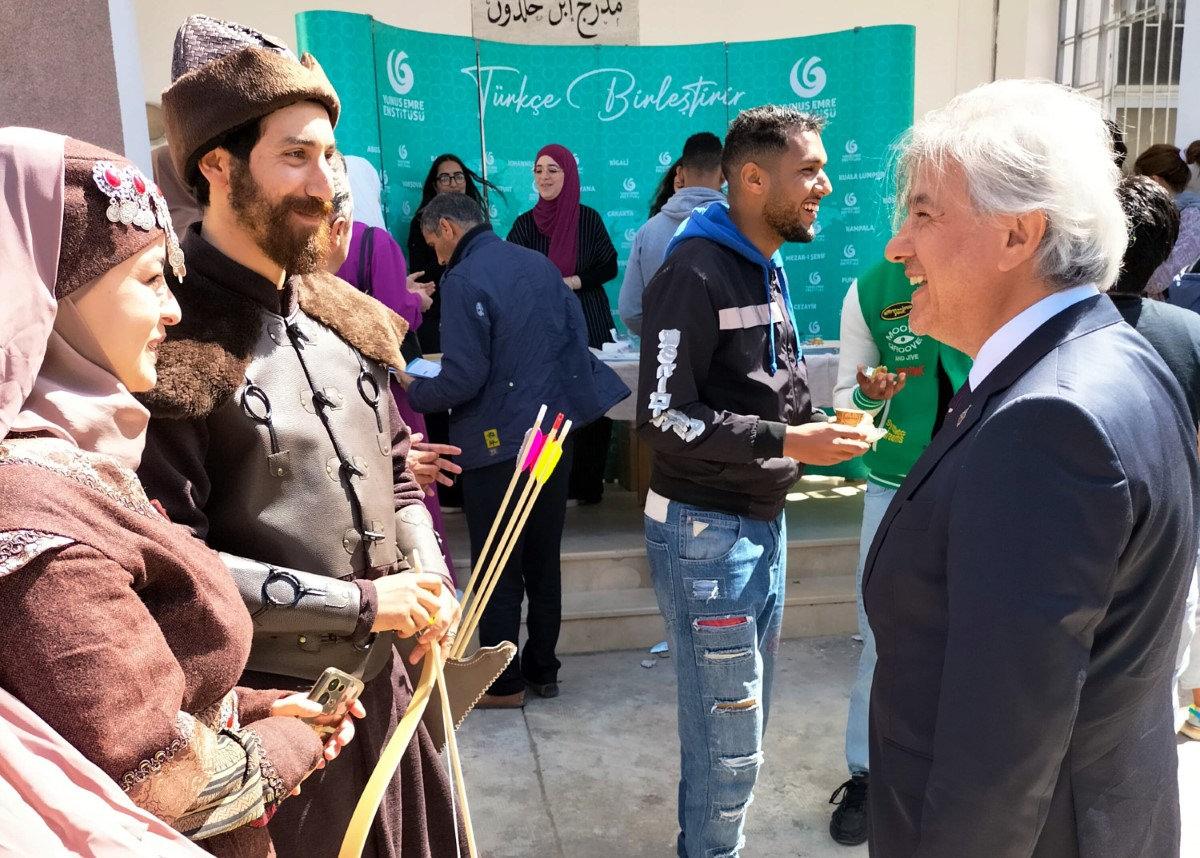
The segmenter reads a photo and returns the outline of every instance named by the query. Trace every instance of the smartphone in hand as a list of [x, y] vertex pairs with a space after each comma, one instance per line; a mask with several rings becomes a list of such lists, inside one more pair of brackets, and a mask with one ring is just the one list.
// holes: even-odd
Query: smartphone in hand
[[309, 699], [322, 705], [322, 715], [306, 720], [313, 724], [321, 732], [332, 732], [333, 727], [316, 724], [318, 721], [335, 723], [344, 718], [353, 702], [358, 699], [364, 688], [363, 680], [330, 666], [320, 676], [308, 694]]

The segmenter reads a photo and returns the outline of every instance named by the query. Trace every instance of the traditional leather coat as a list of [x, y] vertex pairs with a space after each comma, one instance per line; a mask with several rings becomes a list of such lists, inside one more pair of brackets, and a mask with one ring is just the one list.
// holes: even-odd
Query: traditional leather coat
[[153, 413], [141, 475], [150, 496], [162, 502], [172, 519], [186, 525], [223, 556], [256, 623], [249, 669], [312, 681], [329, 665], [374, 676], [387, 660], [393, 637], [369, 634], [376, 615], [373, 579], [404, 567], [404, 554], [418, 547], [425, 570], [446, 572], [419, 486], [404, 465], [409, 438], [389, 392], [388, 368], [401, 365], [399, 346], [407, 325], [398, 316], [336, 277], [322, 272], [289, 278], [282, 289], [218, 251], [193, 227], [183, 239], [189, 265], [186, 281], [173, 285], [184, 316], [159, 349], [159, 385], [144, 400]]

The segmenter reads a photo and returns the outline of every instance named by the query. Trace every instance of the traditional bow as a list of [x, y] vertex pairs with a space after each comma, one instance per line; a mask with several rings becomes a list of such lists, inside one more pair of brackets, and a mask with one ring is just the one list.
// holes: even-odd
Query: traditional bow
[[[507, 490], [463, 594], [460, 625], [450, 651], [450, 659], [462, 659], [539, 495], [563, 456], [563, 444], [572, 424], [559, 412], [549, 433], [543, 434], [541, 428], [547, 409], [543, 404], [533, 426], [526, 432]], [[440, 650], [435, 644], [430, 649], [409, 706], [389, 739], [352, 815], [338, 858], [361, 858], [363, 848], [386, 789], [399, 765], [431, 698], [435, 684], [439, 690], [445, 735], [455, 791], [462, 814], [470, 856], [478, 856], [471, 820]], [[510, 515], [510, 502], [523, 474], [528, 476]], [[419, 570], [420, 560], [414, 553], [409, 564]]]

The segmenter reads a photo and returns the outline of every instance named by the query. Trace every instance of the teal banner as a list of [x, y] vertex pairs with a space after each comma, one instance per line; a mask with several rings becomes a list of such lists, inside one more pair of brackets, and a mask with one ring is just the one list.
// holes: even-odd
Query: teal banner
[[367, 158], [381, 170], [387, 225], [403, 246], [432, 159], [444, 152], [455, 153], [500, 188], [486, 200], [496, 230], [504, 236], [515, 217], [537, 202], [531, 175], [537, 150], [548, 142], [564, 144], [579, 160], [583, 203], [600, 211], [619, 254], [622, 275], [607, 286], [614, 313], [625, 261], [636, 230], [646, 221], [657, 187], [689, 135], [706, 129], [720, 136], [739, 110], [765, 103], [788, 104], [827, 118], [824, 139], [834, 191], [821, 207], [815, 241], [782, 248], [801, 335], [809, 339], [837, 339], [841, 301], [852, 278], [882, 256], [894, 202], [886, 174], [889, 146], [912, 122], [915, 30], [909, 26], [891, 26], [761, 42], [653, 47], [552, 47], [508, 44], [418, 32], [384, 25], [364, 15], [311, 11], [296, 16], [299, 47], [317, 56], [344, 101], [337, 133], [341, 149]]

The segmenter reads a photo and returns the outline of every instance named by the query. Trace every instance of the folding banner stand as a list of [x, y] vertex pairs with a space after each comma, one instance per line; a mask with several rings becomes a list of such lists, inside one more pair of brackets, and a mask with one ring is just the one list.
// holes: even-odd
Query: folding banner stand
[[[707, 129], [720, 135], [739, 110], [765, 103], [785, 104], [825, 116], [829, 122], [823, 135], [834, 192], [822, 205], [814, 242], [783, 247], [801, 338], [837, 339], [842, 298], [852, 279], [881, 258], [889, 234], [893, 201], [888, 172], [890, 145], [912, 122], [915, 32], [912, 26], [869, 27], [836, 33], [766, 41], [655, 47], [556, 47], [509, 44], [419, 32], [385, 25], [362, 14], [307, 11], [296, 16], [299, 48], [316, 54], [344, 102], [336, 136], [343, 151], [369, 159], [382, 173], [386, 223], [403, 247], [432, 158], [451, 151], [501, 187], [486, 200], [497, 232], [504, 236], [515, 217], [534, 203], [531, 170], [537, 150], [547, 142], [563, 143], [578, 156], [584, 203], [600, 211], [618, 252], [622, 271], [636, 230], [645, 222], [657, 185], [690, 134]], [[614, 311], [621, 278], [607, 286]]]

